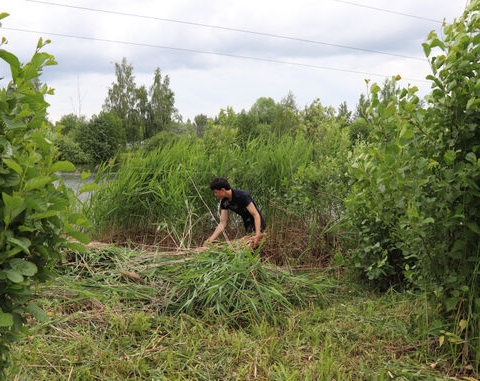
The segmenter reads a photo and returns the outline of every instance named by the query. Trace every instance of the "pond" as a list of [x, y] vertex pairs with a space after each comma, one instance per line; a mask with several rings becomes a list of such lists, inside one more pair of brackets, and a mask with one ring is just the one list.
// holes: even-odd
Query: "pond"
[[[86, 168], [82, 169], [83, 168], [78, 168], [78, 170], [74, 172], [60, 172], [56, 174], [60, 177], [67, 187], [71, 188], [76, 194], [81, 184], [82, 184], [81, 177], [83, 170], [87, 171], [90, 169]], [[79, 199], [83, 202], [87, 201], [90, 195], [90, 191], [79, 195]], [[90, 182], [94, 180], [95, 175], [92, 171], [90, 177], [86, 179], [86, 182]]]

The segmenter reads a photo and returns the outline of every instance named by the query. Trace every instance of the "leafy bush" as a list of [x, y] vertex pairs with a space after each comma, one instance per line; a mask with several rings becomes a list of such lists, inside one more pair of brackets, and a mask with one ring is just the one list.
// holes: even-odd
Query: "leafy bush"
[[69, 161], [76, 164], [88, 164], [92, 162], [92, 158], [81, 149], [79, 144], [73, 140], [68, 136], [66, 136], [58, 140], [58, 145], [60, 153], [60, 158], [63, 160]]
[[380, 103], [378, 94], [380, 89], [376, 84], [371, 87], [371, 105], [367, 114], [371, 124], [370, 143], [358, 147], [352, 159], [349, 171], [352, 180], [351, 194], [347, 200], [346, 218], [357, 233], [357, 246], [352, 255], [352, 260], [376, 285], [409, 284], [422, 289], [430, 296], [433, 308], [443, 312], [447, 325], [443, 332], [436, 331], [441, 343], [448, 338], [454, 362], [460, 357], [463, 365], [470, 363], [476, 364], [477, 372], [480, 356], [480, 289], [478, 285], [480, 265], [480, 161], [478, 157], [480, 153], [480, 88], [478, 80], [480, 45], [480, 0], [471, 0], [461, 18], [450, 25], [445, 25], [443, 41], [433, 31], [423, 45], [427, 57], [438, 52], [430, 58], [432, 74], [427, 77], [432, 81], [432, 91], [427, 98], [428, 108], [422, 110], [414, 88], [398, 90], [389, 104]]
[[[41, 50], [48, 41], [44, 42], [40, 39], [32, 59], [23, 66], [15, 55], [0, 48], [0, 56], [10, 67], [12, 77], [6, 88], [0, 90], [0, 305], [0, 371], [7, 367], [9, 346], [22, 332], [26, 312], [41, 320], [46, 319], [46, 314], [33, 302], [34, 296], [30, 287], [36, 282], [47, 280], [53, 273], [55, 263], [62, 259], [62, 249], [68, 247], [80, 249], [81, 245], [70, 242], [66, 237], [71, 236], [83, 242], [87, 241], [86, 236], [77, 231], [77, 226], [85, 225], [85, 220], [82, 215], [73, 211], [73, 192], [59, 182], [56, 171], [71, 171], [75, 169], [72, 163], [57, 160], [58, 152], [53, 142], [58, 135], [46, 121], [46, 110], [48, 105], [43, 97], [54, 92], [45, 85], [37, 86], [35, 84], [44, 66], [56, 64], [53, 57]], [[2, 13], [0, 19], [8, 15]]]
[[85, 124], [81, 124], [75, 134], [78, 143], [82, 151], [92, 158], [91, 164], [96, 165], [111, 159], [118, 153], [125, 143], [125, 134], [122, 128], [122, 121], [112, 113], [101, 112], [98, 116], [93, 116], [89, 122]]
[[[381, 102], [379, 97], [380, 87], [374, 83], [371, 89], [371, 106], [369, 110], [371, 127], [370, 144], [357, 144], [351, 159], [348, 173], [351, 180], [350, 193], [346, 200], [347, 209], [344, 218], [357, 234], [352, 257], [353, 264], [362, 270], [369, 279], [377, 281], [384, 287], [404, 282], [403, 271], [406, 265], [411, 264], [418, 248], [407, 250], [401, 245], [405, 236], [404, 229], [410, 226], [403, 218], [415, 213], [415, 203], [428, 179], [428, 160], [419, 160], [418, 156], [424, 144], [422, 132], [418, 130], [414, 140], [414, 126], [409, 119], [421, 112], [415, 88], [397, 92], [397, 100], [386, 105]], [[419, 240], [413, 239], [409, 243], [412, 247]]]

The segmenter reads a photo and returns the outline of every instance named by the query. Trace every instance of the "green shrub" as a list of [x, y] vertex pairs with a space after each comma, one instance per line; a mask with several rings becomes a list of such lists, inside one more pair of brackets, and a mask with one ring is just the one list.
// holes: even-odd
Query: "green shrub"
[[60, 159], [64, 160], [69, 161], [75, 164], [89, 164], [93, 162], [93, 159], [81, 149], [80, 145], [68, 136], [64, 136], [57, 141], [60, 153]]
[[88, 123], [80, 125], [75, 133], [76, 139], [82, 151], [86, 153], [92, 160], [91, 164], [96, 165], [114, 158], [125, 144], [125, 134], [122, 125], [122, 121], [111, 113], [102, 112], [97, 116], [94, 115]]
[[376, 84], [371, 87], [371, 106], [368, 112], [371, 129], [369, 143], [358, 147], [351, 161], [349, 172], [352, 182], [345, 218], [357, 234], [356, 246], [351, 259], [375, 285], [410, 285], [421, 288], [429, 295], [433, 308], [444, 313], [447, 329], [434, 332], [449, 343], [452, 361], [464, 364], [475, 364], [477, 372], [480, 356], [480, 289], [478, 285], [480, 264], [480, 161], [478, 157], [480, 153], [480, 87], [478, 83], [480, 44], [480, 0], [471, 0], [461, 18], [443, 29], [443, 41], [433, 31], [423, 45], [427, 57], [438, 52], [430, 58], [432, 74], [427, 77], [432, 83], [432, 92], [427, 96], [428, 108], [422, 110], [414, 88], [398, 90], [389, 104], [380, 103], [378, 94], [380, 89]]
[[[52, 94], [52, 90], [45, 85], [35, 85], [44, 66], [56, 64], [53, 57], [41, 50], [47, 42], [40, 40], [31, 61], [22, 65], [15, 55], [0, 48], [0, 58], [9, 65], [11, 72], [11, 79], [6, 88], [0, 89], [0, 305], [0, 370], [4, 370], [8, 363], [8, 349], [12, 342], [23, 333], [26, 312], [41, 320], [46, 319], [46, 315], [35, 303], [31, 287], [36, 282], [47, 280], [54, 272], [54, 265], [62, 259], [62, 249], [68, 247], [80, 249], [81, 245], [70, 242], [67, 237], [71, 236], [84, 242], [88, 241], [85, 235], [77, 231], [77, 226], [86, 224], [82, 214], [72, 212], [74, 206], [72, 192], [60, 183], [56, 171], [71, 171], [75, 169], [72, 163], [57, 160], [58, 152], [53, 142], [58, 135], [46, 121], [46, 110], [48, 105], [44, 99], [45, 94]], [[0, 19], [8, 15], [1, 14]]]

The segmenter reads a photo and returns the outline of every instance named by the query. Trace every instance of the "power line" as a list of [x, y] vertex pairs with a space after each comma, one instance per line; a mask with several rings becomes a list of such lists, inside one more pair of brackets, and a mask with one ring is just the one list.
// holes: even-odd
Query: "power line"
[[[141, 43], [132, 42], [91, 37], [71, 35], [58, 33], [23, 29], [4, 27], [2, 29], [26, 33], [31, 33], [61, 37], [95, 41], [101, 42], [144, 47], [178, 51], [188, 53], [212, 55], [249, 60], [297, 66], [326, 70], [359, 74], [385, 78], [390, 76], [383, 74], [353, 70], [327, 66], [302, 63], [289, 61], [278, 60], [267, 58], [247, 56], [207, 51], [195, 49], [181, 48], [161, 45]], [[406, 80], [417, 82], [429, 82], [425, 80], [412, 78], [403, 78]]]
[[425, 17], [419, 16], [414, 15], [396, 11], [386, 9], [377, 7], [370, 6], [353, 2], [349, 1], [339, 0], [330, 0], [337, 2], [359, 7], [370, 9], [377, 11], [398, 15], [406, 17], [413, 18], [436, 23], [440, 24], [444, 23], [442, 21]]
[[393, 53], [344, 45], [295, 37], [255, 31], [237, 28], [193, 22], [174, 19], [165, 18], [115, 11], [96, 8], [84, 7], [38, 0], [25, 0], [25, 1], [47, 5], [77, 9], [88, 11], [139, 18], [187, 25], [213, 29], [230, 31], [240, 33], [250, 34], [267, 37], [320, 45], [328, 46], [371, 53], [392, 56], [414, 60], [425, 61], [425, 59], [417, 57]]

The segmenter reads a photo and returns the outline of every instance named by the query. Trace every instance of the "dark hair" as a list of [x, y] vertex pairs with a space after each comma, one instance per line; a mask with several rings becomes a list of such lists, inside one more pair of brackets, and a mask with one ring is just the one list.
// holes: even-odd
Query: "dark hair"
[[230, 191], [231, 187], [229, 183], [225, 178], [221, 178], [217, 177], [218, 178], [213, 179], [210, 184], [210, 189], [213, 190], [220, 190], [223, 188]]

